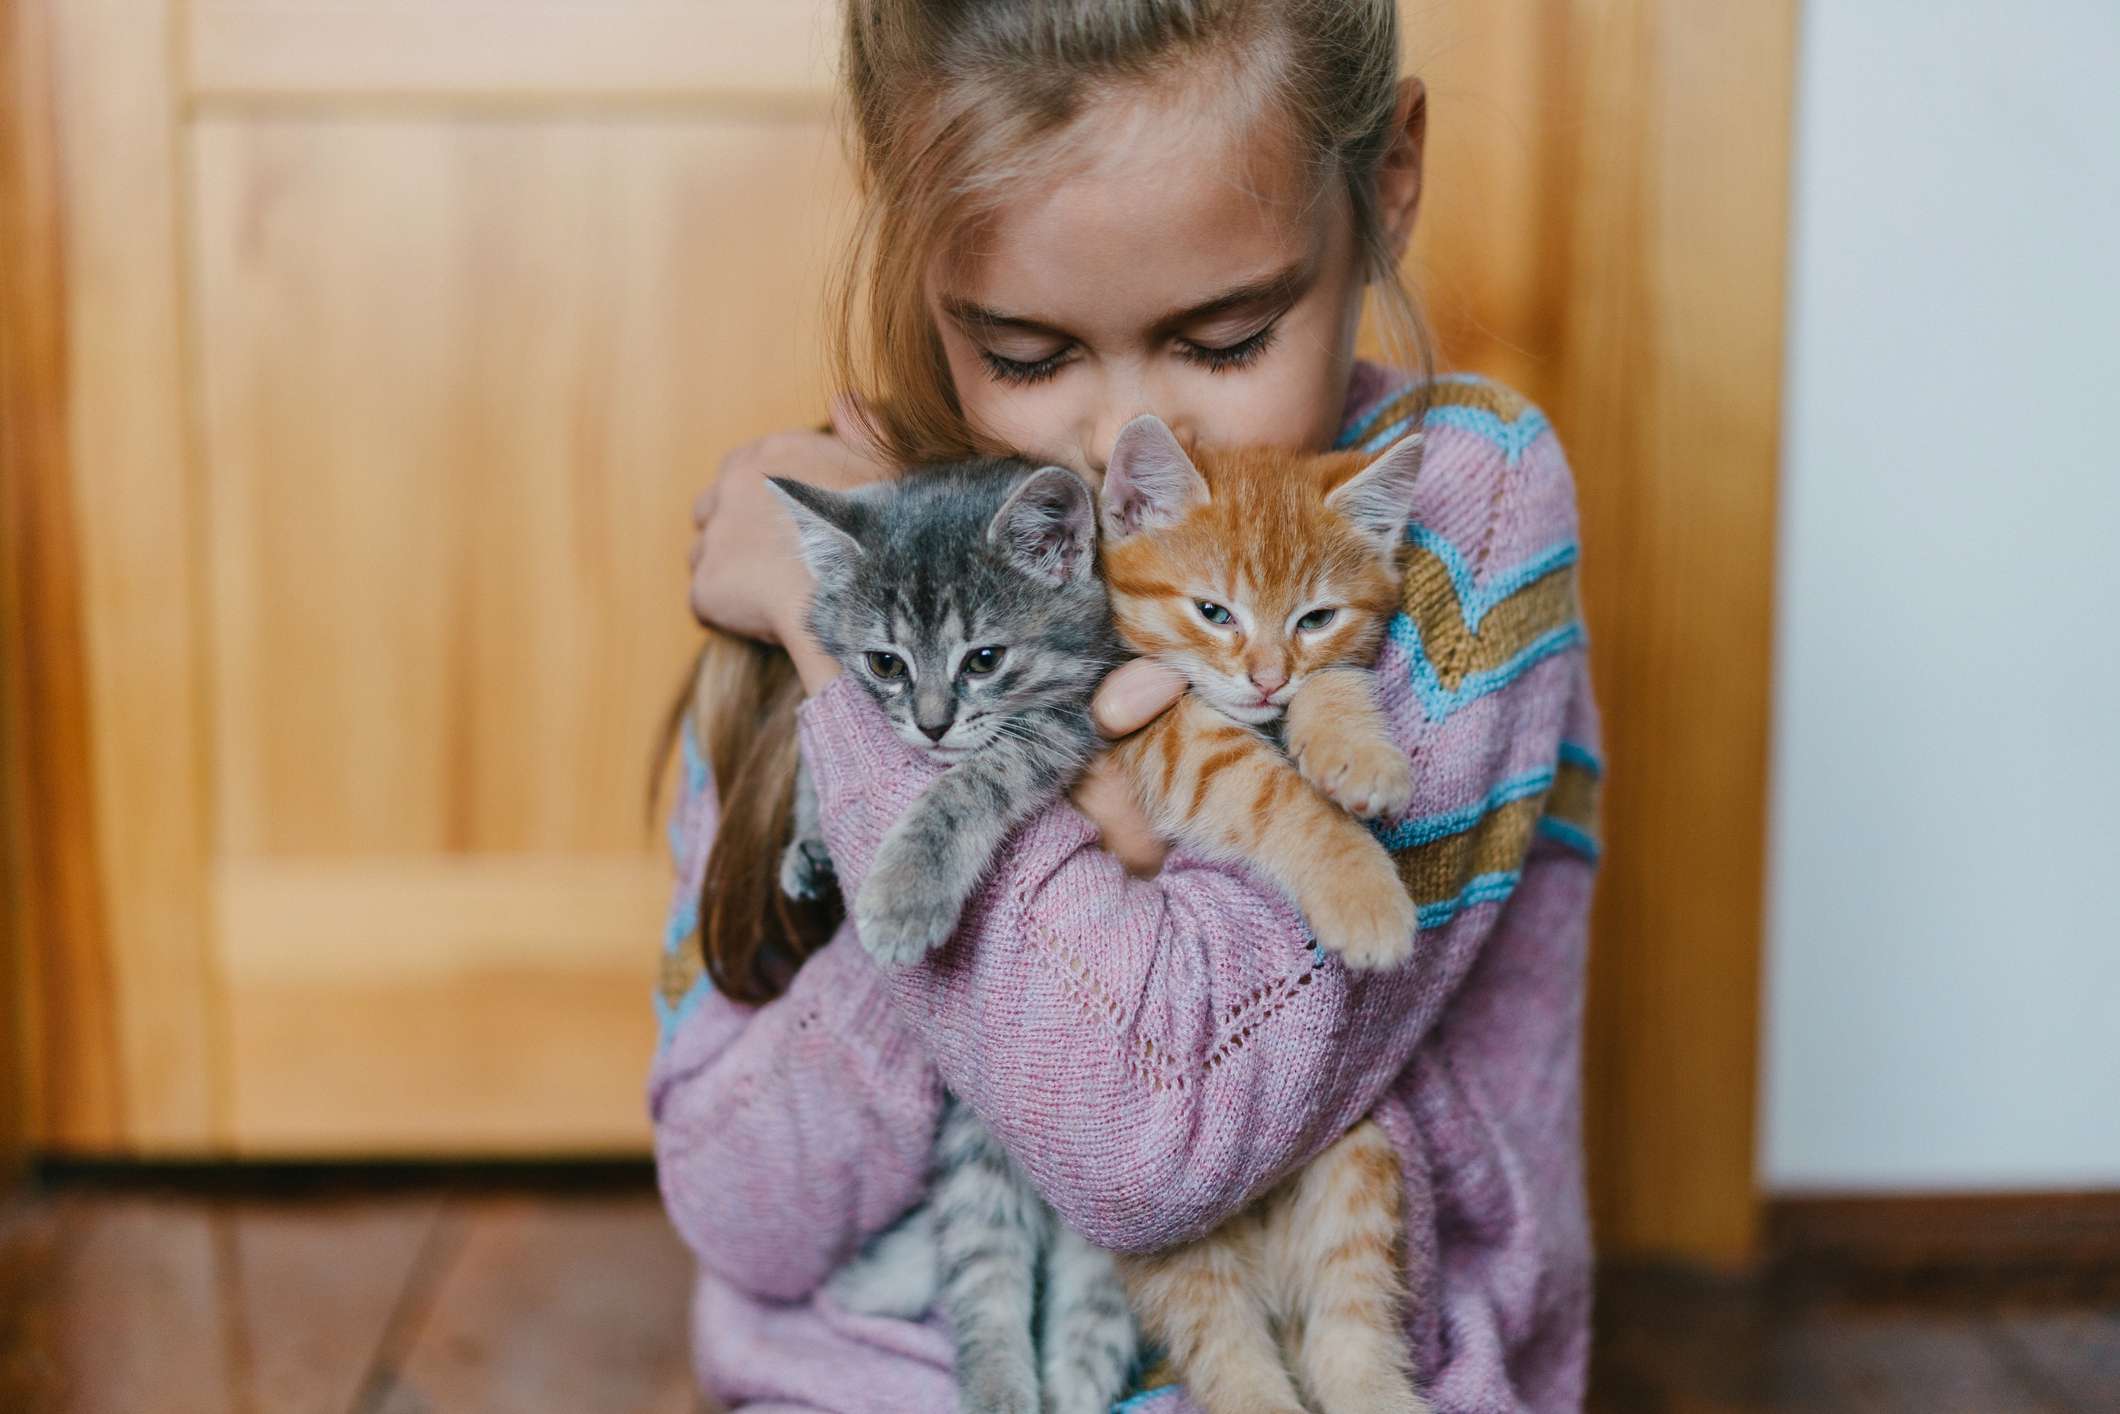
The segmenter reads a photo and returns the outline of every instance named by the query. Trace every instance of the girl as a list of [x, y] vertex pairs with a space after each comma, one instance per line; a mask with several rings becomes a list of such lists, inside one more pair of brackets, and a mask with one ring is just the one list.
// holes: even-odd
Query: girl
[[[1578, 1136], [1579, 1021], [1592, 868], [1596, 729], [1574, 600], [1575, 516], [1567, 468], [1545, 420], [1510, 392], [1471, 379], [1407, 379], [1353, 358], [1365, 292], [1416, 349], [1418, 330], [1395, 274], [1419, 204], [1424, 106], [1419, 82], [1399, 79], [1394, 0], [848, 0], [844, 61], [867, 198], [839, 367], [865, 401], [840, 404], [836, 434], [785, 433], [733, 455], [698, 507], [693, 606], [706, 623], [783, 647], [800, 681], [799, 729], [843, 891], [857, 891], [880, 838], [931, 776], [799, 627], [808, 584], [764, 477], [846, 486], [906, 463], [1006, 448], [1099, 477], [1117, 429], [1150, 410], [1193, 443], [1382, 447], [1424, 422], [1428, 448], [1404, 605], [1376, 671], [1380, 701], [1416, 767], [1416, 803], [1385, 832], [1421, 909], [1422, 935], [1409, 964], [1358, 978], [1316, 955], [1288, 902], [1242, 871], [1176, 855], [1160, 862], [1120, 791], [1100, 775], [1017, 834], [952, 942], [923, 964], [884, 976], [845, 928], [825, 942], [768, 906], [774, 811], [794, 762], [774, 718], [687, 747], [687, 794], [672, 832], [681, 875], [666, 945], [665, 1040], [650, 1085], [661, 1181], [674, 1222], [701, 1262], [693, 1326], [700, 1378], [722, 1400], [749, 1410], [943, 1411], [953, 1407], [946, 1338], [930, 1327], [852, 1316], [816, 1293], [826, 1275], [918, 1198], [943, 1083], [972, 1106], [1076, 1231], [1114, 1250], [1155, 1250], [1211, 1230], [1368, 1113], [1393, 1140], [1405, 1176], [1410, 1349], [1440, 1411], [1578, 1408], [1587, 1363], [1590, 1260]], [[1137, 665], [1107, 679], [1098, 715], [1116, 734], [1167, 706], [1177, 684]], [[1183, 1411], [1183, 1392], [1164, 1389], [1134, 1407]]]

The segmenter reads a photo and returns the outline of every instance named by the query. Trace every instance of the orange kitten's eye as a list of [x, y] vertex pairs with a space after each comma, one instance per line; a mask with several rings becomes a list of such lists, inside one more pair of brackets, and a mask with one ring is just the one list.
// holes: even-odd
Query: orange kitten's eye
[[1211, 601], [1196, 601], [1196, 607], [1203, 618], [1210, 623], [1219, 626], [1230, 624], [1233, 617], [1228, 609]]
[[1322, 629], [1334, 621], [1339, 610], [1330, 607], [1315, 609], [1297, 619], [1296, 628], [1301, 631], [1312, 632]]
[[864, 654], [866, 663], [871, 673], [881, 681], [896, 681], [904, 678], [906, 670], [903, 660], [891, 653], [879, 651], [871, 651]]

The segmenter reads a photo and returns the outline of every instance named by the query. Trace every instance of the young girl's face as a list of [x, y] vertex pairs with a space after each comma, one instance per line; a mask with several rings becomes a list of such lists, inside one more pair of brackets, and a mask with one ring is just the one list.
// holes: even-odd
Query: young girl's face
[[1191, 445], [1259, 444], [1322, 450], [1339, 429], [1365, 284], [1349, 197], [1339, 181], [1317, 182], [1274, 122], [1230, 120], [1145, 96], [1108, 98], [1062, 133], [1064, 163], [1050, 182], [1034, 182], [960, 241], [954, 260], [937, 263], [927, 291], [959, 399], [973, 426], [1007, 446], [1100, 479], [1114, 438], [1135, 415], [1153, 411]]

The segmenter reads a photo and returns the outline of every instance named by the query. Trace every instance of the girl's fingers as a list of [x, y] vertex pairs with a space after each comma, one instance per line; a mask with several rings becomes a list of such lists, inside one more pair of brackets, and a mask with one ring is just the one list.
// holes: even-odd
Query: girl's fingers
[[1108, 738], [1122, 737], [1142, 728], [1174, 703], [1185, 689], [1185, 678], [1174, 670], [1146, 660], [1134, 660], [1106, 675], [1093, 700], [1092, 716], [1100, 732]]

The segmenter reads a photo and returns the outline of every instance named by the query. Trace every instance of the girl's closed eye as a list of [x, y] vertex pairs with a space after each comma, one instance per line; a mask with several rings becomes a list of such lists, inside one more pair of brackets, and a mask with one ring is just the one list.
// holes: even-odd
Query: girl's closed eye
[[1180, 357], [1213, 372], [1246, 367], [1255, 362], [1271, 347], [1278, 332], [1280, 319], [1278, 315], [1252, 333], [1232, 342], [1221, 344], [1206, 343], [1190, 338], [1178, 340], [1177, 350]]
[[[1214, 372], [1247, 367], [1254, 363], [1273, 345], [1280, 323], [1279, 315], [1251, 333], [1228, 343], [1215, 343], [1184, 337], [1175, 342], [1175, 353], [1183, 360]], [[1073, 360], [1079, 349], [1074, 345], [1067, 345], [1037, 359], [1014, 358], [984, 347], [979, 354], [990, 375], [1000, 382], [1020, 387], [1047, 381]]]
[[1053, 352], [1033, 360], [1014, 359], [983, 346], [979, 351], [981, 360], [989, 373], [996, 381], [1015, 386], [1032, 385], [1049, 379], [1071, 360], [1075, 352], [1075, 345], [1066, 345]]

